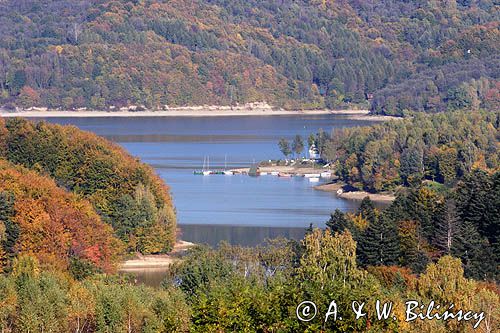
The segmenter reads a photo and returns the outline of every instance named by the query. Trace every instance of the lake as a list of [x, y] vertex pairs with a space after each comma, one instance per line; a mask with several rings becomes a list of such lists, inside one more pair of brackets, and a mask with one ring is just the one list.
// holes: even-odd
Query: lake
[[281, 136], [290, 139], [297, 134], [303, 135], [305, 141], [310, 133], [315, 133], [321, 128], [327, 132], [346, 127], [369, 125], [374, 122], [353, 120], [341, 115], [289, 115], [285, 116], [199, 117], [63, 118], [48, 118], [47, 121], [62, 124], [70, 124], [105, 137], [123, 146], [128, 152], [153, 166], [170, 187], [176, 208], [182, 239], [193, 242], [217, 245], [222, 239], [234, 244], [251, 246], [261, 243], [264, 239], [282, 236], [297, 239], [302, 237], [310, 223], [323, 228], [331, 212], [337, 208], [346, 211], [354, 211], [359, 203], [337, 198], [335, 194], [313, 190], [313, 184], [304, 178], [285, 179], [274, 176], [251, 177], [244, 175], [225, 176], [221, 175], [199, 176], [193, 174], [193, 170], [202, 168], [204, 159], [210, 158], [210, 169], [223, 168], [227, 164], [227, 168], [248, 167], [255, 161], [284, 158], [276, 145]]

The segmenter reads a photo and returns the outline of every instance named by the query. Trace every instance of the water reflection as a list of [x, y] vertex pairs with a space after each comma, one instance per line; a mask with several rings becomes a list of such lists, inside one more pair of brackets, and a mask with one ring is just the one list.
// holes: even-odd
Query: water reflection
[[234, 245], [249, 246], [255, 246], [261, 244], [267, 239], [272, 239], [282, 237], [298, 240], [302, 239], [305, 234], [306, 228], [268, 227], [242, 226], [208, 225], [198, 225], [180, 225], [182, 239], [199, 244], [207, 244], [211, 246], [217, 246], [222, 240]]
[[119, 271], [119, 274], [124, 275], [131, 276], [130, 280], [137, 284], [142, 284], [153, 287], [159, 287], [167, 275], [168, 268], [163, 268], [151, 268], [143, 269], [145, 268], [131, 269], [127, 269], [127, 271]]

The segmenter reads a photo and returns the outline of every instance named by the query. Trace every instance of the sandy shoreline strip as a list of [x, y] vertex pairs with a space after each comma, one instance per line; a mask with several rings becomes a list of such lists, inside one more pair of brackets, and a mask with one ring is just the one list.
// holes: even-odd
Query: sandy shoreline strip
[[235, 116], [273, 116], [296, 115], [344, 115], [352, 119], [381, 121], [391, 119], [394, 117], [380, 116], [370, 116], [368, 110], [292, 110], [254, 109], [237, 109], [237, 110], [223, 109], [225, 110], [178, 108], [165, 111], [57, 111], [53, 110], [43, 111], [30, 111], [8, 112], [4, 110], [0, 110], [0, 117], [15, 117], [38, 118], [65, 117], [160, 117], [212, 117]]
[[151, 255], [139, 255], [135, 258], [124, 261], [119, 267], [119, 271], [124, 272], [133, 272], [139, 270], [150, 269], [154, 269], [163, 270], [169, 267], [173, 263], [180, 260], [179, 255], [195, 245], [194, 243], [189, 242], [180, 240], [175, 244], [174, 248], [171, 253], [167, 254]]
[[[382, 203], [389, 203], [395, 200], [396, 196], [391, 193], [371, 193], [363, 191], [353, 191], [351, 192], [343, 192], [339, 194], [337, 193], [337, 197], [349, 200], [355, 200], [360, 201], [364, 199], [367, 195], [372, 201]], [[336, 192], [346, 184], [339, 182], [335, 182], [333, 183], [324, 184], [313, 187], [316, 190], [328, 192]]]
[[395, 200], [395, 196], [391, 194], [377, 193], [375, 194], [362, 191], [358, 191], [354, 192], [345, 192], [337, 196], [344, 199], [362, 201], [364, 198], [368, 196], [373, 202], [385, 203], [389, 203]]

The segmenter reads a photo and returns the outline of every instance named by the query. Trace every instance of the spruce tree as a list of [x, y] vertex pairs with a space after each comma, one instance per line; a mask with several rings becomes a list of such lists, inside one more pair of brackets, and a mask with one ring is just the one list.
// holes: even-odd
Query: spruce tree
[[400, 251], [400, 247], [397, 229], [395, 224], [387, 218], [382, 218], [374, 223], [370, 223], [365, 233], [360, 237], [359, 244], [359, 255], [361, 263], [365, 265], [393, 265], [398, 264], [398, 262]]
[[475, 225], [470, 222], [463, 222], [461, 232], [463, 236], [460, 243], [457, 247], [455, 255], [461, 259], [464, 267], [464, 272], [467, 277], [482, 280], [495, 277], [498, 273], [498, 263], [495, 259], [492, 247], [489, 244], [488, 240], [480, 235]]
[[454, 255], [457, 249], [457, 245], [461, 240], [462, 233], [460, 220], [457, 215], [455, 203], [453, 199], [447, 199], [445, 204], [442, 209], [441, 218], [438, 219], [435, 231], [434, 243], [436, 246], [443, 254]]
[[362, 200], [362, 201], [359, 208], [358, 209], [358, 213], [360, 213], [364, 219], [366, 219], [369, 223], [373, 223], [377, 220], [377, 215], [375, 207], [371, 199], [367, 196]]
[[343, 232], [345, 229], [350, 227], [349, 223], [343, 212], [338, 209], [336, 209], [332, 215], [331, 213], [330, 219], [326, 222], [326, 226], [329, 228], [332, 233], [332, 234], [336, 232]]
[[492, 189], [492, 185], [487, 173], [481, 170], [477, 170], [463, 178], [465, 179], [457, 186], [456, 192], [458, 213], [461, 219], [466, 222], [470, 222], [478, 227], [478, 231], [484, 235], [486, 235], [489, 229], [489, 222], [487, 218], [489, 200], [487, 200]]
[[343, 212], [338, 209], [337, 208], [326, 223], [326, 225], [333, 235], [336, 231], [340, 233], [346, 231], [344, 230], [349, 230], [355, 240], [358, 240], [360, 231], [358, 229], [354, 224]]
[[500, 171], [490, 177], [485, 171], [479, 170], [474, 170], [471, 174], [467, 175], [461, 183], [457, 186], [456, 193], [458, 214], [463, 221], [470, 222], [476, 226], [481, 236], [487, 237], [491, 244], [497, 244], [500, 237], [500, 194]]

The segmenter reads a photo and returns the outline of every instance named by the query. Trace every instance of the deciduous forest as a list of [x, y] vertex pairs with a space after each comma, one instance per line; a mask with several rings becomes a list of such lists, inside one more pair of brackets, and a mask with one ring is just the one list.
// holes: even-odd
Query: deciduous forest
[[252, 1], [245, 0], [229, 1], [78, 0], [22, 1], [0, 1], [0, 104], [7, 108], [40, 106], [65, 109], [104, 109], [134, 105], [154, 109], [170, 106], [215, 104], [220, 105], [264, 101], [274, 106], [292, 109], [368, 107], [376, 114], [403, 115], [410, 111], [433, 112], [466, 108], [499, 108], [498, 55], [500, 44], [498, 4], [491, 0], [411, 1], [310, 0]]

